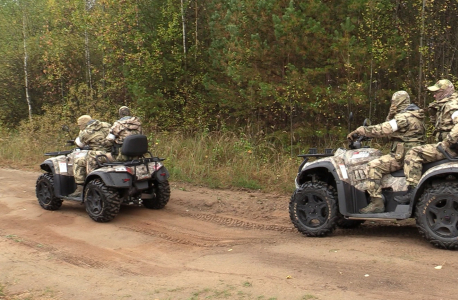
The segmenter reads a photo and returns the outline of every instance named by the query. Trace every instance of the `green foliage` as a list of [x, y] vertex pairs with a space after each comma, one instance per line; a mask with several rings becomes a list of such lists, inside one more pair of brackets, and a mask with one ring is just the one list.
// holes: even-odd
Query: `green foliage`
[[[29, 82], [28, 91], [35, 119], [53, 109], [56, 117], [73, 119], [80, 113], [99, 114], [101, 118], [111, 119], [120, 105], [130, 105], [141, 116], [147, 128], [157, 131], [175, 131], [190, 133], [237, 131], [239, 127], [251, 126], [251, 131], [266, 138], [285, 132], [281, 144], [284, 149], [301, 149], [300, 143], [326, 145], [330, 139], [341, 139], [350, 128], [345, 120], [350, 112], [355, 113], [357, 125], [367, 116], [375, 123], [383, 121], [388, 109], [390, 96], [397, 90], [407, 90], [415, 103], [424, 108], [432, 99], [424, 87], [443, 77], [457, 81], [454, 75], [457, 71], [456, 48], [458, 5], [456, 1], [428, 2], [423, 10], [422, 2], [379, 0], [326, 1], [256, 0], [230, 1], [183, 1], [161, 0], [118, 1], [112, 0], [89, 1], [0, 0], [0, 69], [0, 121], [11, 130], [28, 118], [25, 82], [25, 70]], [[27, 46], [28, 62], [26, 67], [24, 45]]]

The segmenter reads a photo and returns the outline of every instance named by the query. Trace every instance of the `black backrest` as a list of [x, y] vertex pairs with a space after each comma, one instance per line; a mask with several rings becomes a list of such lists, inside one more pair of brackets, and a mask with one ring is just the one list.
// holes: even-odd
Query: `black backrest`
[[148, 144], [147, 137], [144, 135], [131, 135], [125, 138], [121, 149], [121, 153], [124, 155], [132, 157], [137, 156], [141, 156], [148, 152]]

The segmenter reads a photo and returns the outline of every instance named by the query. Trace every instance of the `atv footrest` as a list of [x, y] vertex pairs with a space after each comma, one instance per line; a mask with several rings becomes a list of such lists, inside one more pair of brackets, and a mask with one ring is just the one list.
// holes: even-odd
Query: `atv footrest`
[[62, 199], [64, 200], [68, 200], [73, 201], [82, 202], [82, 198], [81, 196], [79, 197], [75, 197], [63, 196]]
[[[354, 214], [348, 215], [348, 219], [359, 219], [363, 220], [376, 219], [383, 220], [394, 219], [398, 220], [405, 219], [409, 218], [411, 214], [407, 211], [408, 212], [386, 212], [382, 213], [364, 214]], [[408, 207], [408, 204], [404, 206]]]

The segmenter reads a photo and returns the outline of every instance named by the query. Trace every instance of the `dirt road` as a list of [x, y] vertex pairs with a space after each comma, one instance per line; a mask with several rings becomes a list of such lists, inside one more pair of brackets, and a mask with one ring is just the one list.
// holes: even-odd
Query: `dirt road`
[[457, 299], [458, 252], [436, 249], [420, 237], [413, 221], [365, 223], [360, 228], [347, 230], [339, 229], [329, 238], [306, 238], [293, 229], [288, 214], [289, 196], [244, 191], [213, 190], [173, 182], [171, 200], [165, 209], [157, 211], [139, 207], [122, 207], [119, 215], [111, 223], [96, 223], [87, 216], [83, 205], [65, 201], [61, 209], [55, 212], [43, 210], [38, 204], [35, 194], [35, 181], [39, 173], [5, 169], [0, 170], [0, 299], [222, 299], [429, 299]]

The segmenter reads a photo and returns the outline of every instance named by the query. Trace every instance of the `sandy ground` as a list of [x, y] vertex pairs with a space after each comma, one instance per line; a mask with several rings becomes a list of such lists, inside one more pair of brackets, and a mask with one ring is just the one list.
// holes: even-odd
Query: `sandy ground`
[[337, 229], [332, 236], [324, 238], [307, 238], [296, 231], [289, 220], [288, 209], [289, 196], [247, 191], [215, 190], [172, 182], [172, 195], [169, 204], [162, 210], [151, 210], [141, 207], [123, 206], [119, 215], [110, 223], [96, 223], [87, 216], [84, 206], [73, 202], [65, 202], [59, 211], [46, 211], [39, 206], [35, 194], [35, 182], [39, 173], [5, 169], [0, 169], [0, 299], [259, 299], [429, 299], [457, 299], [458, 265], [458, 252], [437, 249], [421, 238], [413, 220], [398, 222], [367, 222], [357, 229]]

